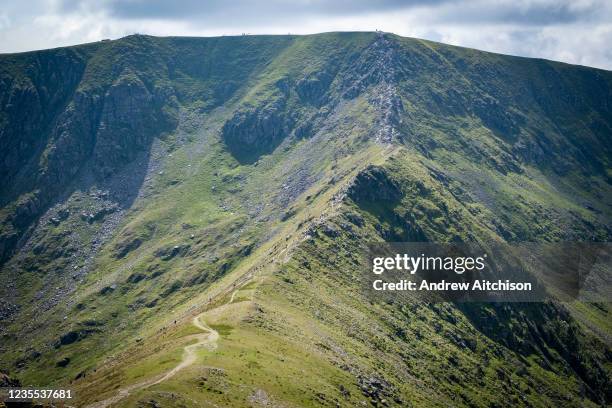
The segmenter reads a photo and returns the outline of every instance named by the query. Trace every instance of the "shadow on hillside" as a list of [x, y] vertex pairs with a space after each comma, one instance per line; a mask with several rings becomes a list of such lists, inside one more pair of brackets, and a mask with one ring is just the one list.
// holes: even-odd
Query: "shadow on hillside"
[[542, 368], [554, 372], [565, 371], [565, 367], [571, 368], [583, 382], [588, 398], [597, 403], [604, 404], [610, 400], [609, 379], [602, 364], [610, 364], [610, 351], [603, 343], [597, 347], [591, 341], [587, 341], [581, 328], [564, 306], [551, 302], [533, 303], [461, 303], [455, 304], [470, 321], [474, 327], [491, 340], [518, 354], [523, 362], [529, 365], [525, 357], [535, 355], [539, 357], [537, 361]]

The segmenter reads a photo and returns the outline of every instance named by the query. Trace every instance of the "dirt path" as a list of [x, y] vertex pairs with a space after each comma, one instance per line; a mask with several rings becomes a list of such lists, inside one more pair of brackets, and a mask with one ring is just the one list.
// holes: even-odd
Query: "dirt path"
[[151, 386], [156, 385], [171, 378], [181, 370], [193, 364], [197, 360], [196, 350], [202, 347], [206, 347], [210, 350], [216, 349], [219, 336], [218, 332], [204, 324], [200, 319], [206, 312], [193, 317], [192, 324], [205, 332], [189, 336], [190, 339], [197, 339], [196, 343], [184, 347], [184, 352], [181, 362], [174, 368], [158, 377], [146, 380], [142, 382], [130, 385], [119, 389], [116, 395], [105, 400], [88, 405], [87, 408], [105, 408], [123, 399], [135, 391], [147, 388]]
[[233, 303], [234, 299], [235, 296], [238, 291], [239, 290], [234, 290], [228, 303], [229, 304]]
[[178, 365], [167, 373], [161, 378], [151, 383], [150, 385], [156, 385], [174, 376], [179, 371], [195, 362], [197, 358], [196, 351], [199, 348], [205, 346], [211, 351], [216, 349], [219, 336], [218, 332], [212, 329], [200, 321], [201, 314], [193, 318], [192, 324], [205, 332], [200, 334], [193, 335], [193, 338], [198, 338], [197, 342], [184, 348], [184, 352], [182, 360]]

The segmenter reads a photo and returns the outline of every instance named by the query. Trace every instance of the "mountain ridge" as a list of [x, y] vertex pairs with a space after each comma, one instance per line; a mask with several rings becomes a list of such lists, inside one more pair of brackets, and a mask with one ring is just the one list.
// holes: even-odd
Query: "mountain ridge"
[[411, 305], [373, 304], [359, 293], [357, 257], [366, 241], [610, 241], [610, 158], [612, 73], [540, 60], [525, 60], [380, 33], [332, 33], [310, 36], [247, 36], [204, 39], [138, 36], [58, 50], [57, 64], [71, 63], [77, 73], [59, 77], [41, 54], [0, 56], [0, 141], [2, 148], [2, 276], [10, 283], [2, 292], [2, 358], [25, 384], [73, 384], [83, 405], [176, 365], [191, 332], [191, 314], [205, 312], [207, 325], [220, 334], [217, 352], [200, 352], [198, 362], [164, 383], [120, 401], [126, 407], [150, 397], [162, 405], [174, 406], [167, 392], [178, 394], [182, 404], [213, 402], [226, 405], [373, 405], [508, 405], [495, 390], [505, 389], [518, 405], [598, 405], [610, 400], [607, 305]]
[[93, 47], [134, 37], [148, 37], [156, 39], [183, 39], [187, 40], [192, 39], [210, 39], [231, 38], [254, 37], [288, 37], [292, 38], [314, 36], [319, 35], [350, 34], [379, 34], [393, 36], [415, 41], [419, 41], [471, 51], [505, 57], [537, 61], [548, 62], [589, 69], [609, 72], [609, 69], [545, 58], [534, 56], [524, 56], [484, 50], [476, 48], [459, 45], [450, 44], [438, 41], [418, 37], [402, 36], [393, 32], [375, 31], [329, 31], [306, 34], [234, 34], [210, 36], [195, 36], [171, 35], [165, 36], [137, 33], [130, 34], [114, 39], [108, 38], [84, 43], [65, 45], [49, 48], [31, 50], [0, 53], [0, 56], [6, 56], [53, 51], [78, 47]]

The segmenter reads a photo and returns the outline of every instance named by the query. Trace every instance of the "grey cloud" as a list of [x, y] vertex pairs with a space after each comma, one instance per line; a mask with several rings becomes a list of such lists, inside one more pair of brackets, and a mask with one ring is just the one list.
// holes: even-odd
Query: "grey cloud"
[[465, 24], [475, 23], [500, 24], [513, 24], [527, 26], [543, 26], [557, 24], [567, 24], [582, 21], [610, 21], [612, 10], [604, 0], [597, 0], [582, 4], [569, 0], [560, 1], [534, 1], [518, 3], [514, 1], [464, 1], [449, 3], [449, 7], [441, 7], [432, 16], [433, 21], [442, 21]]
[[[373, 1], [359, 0], [297, 0], [293, 1], [271, 0], [238, 0], [234, 1], [220, 0], [184, 0], [180, 1], [148, 0], [114, 0], [107, 2], [90, 2], [89, 6], [102, 7], [108, 11], [110, 15], [118, 18], [135, 19], [142, 19], [211, 18], [218, 16], [233, 16], [234, 18], [254, 20], [271, 19], [283, 16], [300, 17], [306, 15], [312, 16], [321, 15], [335, 16], [340, 15], [351, 15], [375, 12], [385, 12], [404, 9], [416, 6], [432, 6], [448, 2], [449, 0], [386, 0]], [[65, 0], [62, 4], [62, 10], [66, 11], [77, 10], [83, 5], [83, 1], [73, 0]]]
[[578, 21], [601, 20], [610, 20], [612, 11], [606, 0], [595, 0], [579, 2], [571, 0], [528, 0], [524, 1], [508, 0], [428, 0], [381, 0], [377, 1], [357, 0], [296, 0], [292, 1], [274, 0], [189, 0], [175, 1], [153, 0], [113, 0], [105, 2], [93, 1], [64, 0], [60, 5], [62, 12], [73, 12], [85, 9], [90, 10], [104, 10], [113, 18], [134, 20], [143, 19], [180, 20], [194, 21], [214, 25], [234, 25], [242, 23], [255, 24], [283, 19], [298, 20], [315, 17], [351, 16], [369, 13], [380, 13], [397, 12], [416, 8], [425, 9], [430, 13], [425, 17], [433, 21], [441, 21], [453, 23], [496, 23], [526, 25], [535, 25], [566, 24]]

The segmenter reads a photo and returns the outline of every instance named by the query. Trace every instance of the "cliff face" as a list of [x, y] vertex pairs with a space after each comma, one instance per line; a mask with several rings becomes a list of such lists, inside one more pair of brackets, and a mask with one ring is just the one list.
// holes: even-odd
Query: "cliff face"
[[[182, 51], [190, 46], [189, 40], [176, 39], [170, 44], [159, 43], [151, 38], [135, 36], [118, 42], [91, 44], [71, 48], [4, 56], [1, 67], [0, 107], [2, 122], [0, 140], [2, 151], [1, 193], [2, 205], [10, 208], [1, 221], [4, 226], [0, 240], [0, 259], [4, 262], [10, 257], [18, 240], [37, 218], [86, 169], [94, 173], [98, 180], [111, 176], [141, 153], [148, 150], [152, 140], [175, 130], [178, 124], [179, 97], [187, 104], [198, 98], [198, 102], [212, 106], [222, 104], [244, 77], [234, 77], [232, 72], [202, 72], [189, 72], [199, 62], [215, 71], [226, 63], [217, 60], [217, 50], [188, 58]], [[245, 67], [256, 68], [268, 51], [264, 44], [260, 55], [245, 55]], [[214, 80], [213, 95], [195, 95], [203, 82]], [[277, 47], [276, 41], [270, 41], [269, 48]], [[191, 88], [185, 86], [186, 82], [195, 82]]]
[[[83, 401], [91, 401], [117, 387], [137, 381], [134, 372], [160, 373], [177, 359], [192, 330], [186, 311], [210, 309], [209, 318], [221, 337], [220, 354], [200, 356], [198, 369], [184, 371], [166, 385], [189, 401], [213, 401], [219, 405], [246, 405], [258, 400], [290, 405], [375, 405], [505, 406], [507, 394], [517, 405], [546, 406], [609, 404], [610, 356], [608, 306], [587, 304], [483, 305], [378, 305], [365, 298], [357, 286], [359, 257], [368, 241], [609, 241], [611, 235], [612, 73], [547, 61], [504, 56], [378, 33], [334, 33], [309, 36], [256, 36], [205, 38], [158, 38], [143, 36], [38, 52], [0, 56], [0, 275], [7, 284], [0, 291], [1, 369], [29, 384], [63, 384], [74, 380]], [[166, 397], [153, 389], [133, 397], [164, 402]], [[197, 380], [200, 385], [187, 392], [179, 384]], [[212, 366], [222, 371], [200, 373]]]
[[[148, 88], [138, 75], [126, 64], [111, 77], [92, 88], [86, 85], [96, 69], [96, 62], [89, 61], [97, 45], [22, 55], [6, 59], [2, 66], [5, 87], [2, 91], [3, 122], [1, 139], [3, 148], [2, 197], [4, 205], [15, 207], [14, 215], [9, 212], [3, 220], [2, 251], [1, 257], [4, 262], [15, 248], [13, 244], [49, 205], [68, 188], [71, 182], [87, 167], [101, 177], [107, 177], [135, 158], [136, 154], [147, 149], [152, 139], [176, 127], [176, 98], [164, 88]], [[22, 70], [12, 77], [10, 69], [18, 69], [14, 66], [21, 66]], [[149, 78], [141, 74], [148, 83]], [[122, 65], [121, 58], [116, 63]]]

